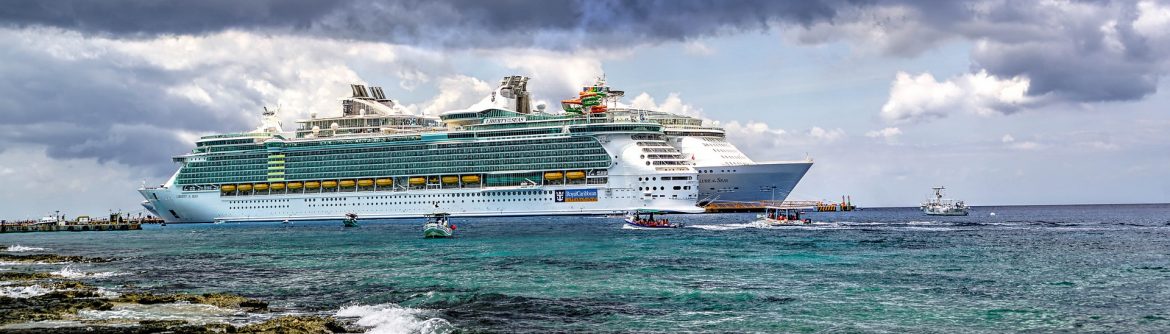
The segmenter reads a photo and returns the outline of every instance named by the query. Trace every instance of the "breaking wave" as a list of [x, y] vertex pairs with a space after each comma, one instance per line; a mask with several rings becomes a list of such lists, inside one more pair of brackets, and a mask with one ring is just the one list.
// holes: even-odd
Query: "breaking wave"
[[52, 292], [55, 290], [38, 285], [32, 285], [30, 286], [0, 286], [0, 296], [12, 298], [29, 298], [44, 295]]
[[53, 274], [61, 276], [67, 278], [103, 278], [115, 276], [122, 275], [122, 273], [110, 272], [99, 272], [89, 273], [77, 270], [76, 271], [73, 267], [68, 265], [57, 271], [51, 272]]
[[7, 246], [6, 251], [11, 252], [21, 252], [40, 251], [44, 251], [48, 250], [47, 248], [37, 247], [31, 247], [18, 245]]
[[358, 318], [354, 324], [369, 328], [367, 333], [384, 334], [415, 333], [427, 334], [434, 333], [450, 333], [455, 331], [454, 326], [444, 319], [435, 317], [429, 317], [426, 310], [403, 307], [393, 304], [382, 304], [378, 305], [356, 305], [344, 307], [337, 311], [336, 317]]

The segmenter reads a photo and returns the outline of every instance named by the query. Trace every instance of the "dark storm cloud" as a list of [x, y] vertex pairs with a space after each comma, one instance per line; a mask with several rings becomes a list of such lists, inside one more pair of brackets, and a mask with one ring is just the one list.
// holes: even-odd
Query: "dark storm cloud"
[[776, 22], [802, 24], [832, 19], [838, 7], [854, 2], [845, 0], [807, 1], [624, 1], [601, 0], [579, 1], [477, 1], [467, 0], [431, 1], [246, 1], [223, 0], [170, 2], [166, 1], [95, 1], [77, 0], [51, 1], [19, 0], [7, 2], [0, 14], [0, 21], [10, 26], [48, 26], [114, 36], [150, 36], [162, 34], [200, 34], [232, 29], [265, 31], [457, 48], [515, 46], [557, 49], [608, 44], [621, 47], [631, 44], [684, 39], [709, 35], [722, 31], [761, 30]]
[[102, 161], [112, 161], [146, 169], [144, 175], [163, 176], [174, 170], [169, 157], [190, 150], [190, 145], [177, 138], [176, 132], [220, 131], [240, 128], [239, 124], [250, 124], [250, 120], [239, 117], [237, 113], [227, 113], [201, 106], [162, 91], [165, 87], [180, 84], [192, 74], [188, 71], [168, 71], [116, 57], [97, 57], [68, 60], [45, 56], [39, 51], [12, 45], [0, 54], [0, 73], [4, 78], [0, 83], [0, 120], [0, 151], [19, 145], [47, 146], [47, 153], [54, 158], [96, 158]]
[[1169, 48], [1134, 31], [1134, 23], [1137, 18], [1136, 4], [1129, 2], [1097, 1], [1077, 4], [1094, 6], [1097, 15], [1057, 12], [1048, 7], [1028, 2], [997, 8], [988, 17], [968, 19], [986, 25], [995, 24], [1012, 28], [995, 31], [979, 30], [959, 31], [985, 41], [987, 45], [972, 52], [973, 65], [1001, 77], [1025, 76], [1030, 79], [1029, 96], [1050, 95], [1058, 100], [1088, 102], [1136, 100], [1156, 92], [1158, 81], [1164, 72]]

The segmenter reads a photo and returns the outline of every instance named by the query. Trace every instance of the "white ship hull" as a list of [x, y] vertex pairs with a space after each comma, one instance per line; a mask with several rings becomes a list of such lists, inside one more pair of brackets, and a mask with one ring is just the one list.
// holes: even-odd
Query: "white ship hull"
[[696, 170], [700, 171], [698, 177], [700, 198], [707, 201], [725, 201], [729, 202], [760, 201], [769, 200], [784, 201], [811, 167], [813, 162], [795, 162], [760, 163], [751, 165], [727, 166], [695, 166]]
[[[219, 221], [268, 221], [342, 219], [348, 213], [354, 213], [363, 219], [416, 218], [439, 211], [460, 217], [575, 215], [610, 215], [646, 208], [679, 213], [701, 213], [705, 210], [697, 205], [698, 178], [695, 170], [685, 165], [677, 171], [662, 172], [642, 158], [642, 146], [625, 134], [601, 135], [606, 151], [617, 158], [608, 169], [607, 183], [601, 184], [580, 184], [469, 188], [422, 189], [403, 190], [288, 193], [240, 196], [226, 196], [215, 190], [185, 191], [173, 184], [178, 174], [161, 187], [139, 189], [146, 200], [142, 205], [169, 223], [201, 223]], [[585, 194], [575, 197], [567, 194]]]
[[[694, 205], [695, 199], [643, 198], [643, 192], [626, 188], [604, 188], [581, 186], [497, 189], [369, 192], [336, 192], [326, 193], [223, 197], [217, 191], [188, 192], [162, 188], [141, 190], [154, 212], [169, 223], [192, 223], [222, 221], [268, 221], [342, 219], [346, 213], [355, 213], [363, 219], [416, 218], [439, 211], [448, 212], [453, 216], [466, 217], [568, 215], [594, 215], [619, 214], [645, 207], [652, 207], [660, 210], [687, 213], [702, 213], [703, 209]], [[598, 194], [595, 202], [557, 202], [558, 190], [577, 190], [594, 189]], [[436, 210], [434, 202], [439, 202]]]

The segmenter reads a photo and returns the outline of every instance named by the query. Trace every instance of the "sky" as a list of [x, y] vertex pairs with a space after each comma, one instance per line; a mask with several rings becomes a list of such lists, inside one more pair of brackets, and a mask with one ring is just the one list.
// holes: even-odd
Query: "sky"
[[929, 1], [925, 0], [755, 1], [265, 1], [14, 0], [0, 6], [0, 107], [0, 218], [29, 218], [60, 210], [68, 215], [140, 210], [137, 187], [163, 183], [177, 168], [170, 158], [188, 152], [200, 135], [252, 130], [263, 107], [278, 107], [287, 131], [312, 112], [335, 116], [351, 82], [376, 85], [411, 113], [430, 114], [464, 108], [486, 96], [505, 75], [526, 75], [535, 98], [558, 110], [557, 102], [604, 74], [612, 87], [627, 91], [624, 103], [702, 118], [727, 130], [729, 140], [756, 161], [813, 159], [816, 164], [789, 198], [805, 200], [836, 199], [848, 194], [860, 206], [917, 206], [935, 185], [946, 185], [949, 195], [975, 205], [1002, 205], [1170, 202], [1170, 97], [1164, 77], [1170, 70], [1170, 1]]

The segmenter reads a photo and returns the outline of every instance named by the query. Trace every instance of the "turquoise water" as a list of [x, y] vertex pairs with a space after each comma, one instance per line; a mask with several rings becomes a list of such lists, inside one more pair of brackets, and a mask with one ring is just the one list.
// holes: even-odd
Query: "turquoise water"
[[755, 214], [675, 215], [671, 220], [692, 226], [674, 230], [623, 230], [620, 219], [591, 217], [452, 219], [458, 226], [456, 239], [421, 239], [421, 220], [363, 221], [361, 228], [343, 229], [340, 222], [257, 223], [150, 226], [144, 231], [0, 235], [0, 244], [48, 248], [51, 253], [121, 258], [113, 263], [70, 265], [87, 272], [115, 272], [123, 275], [88, 279], [91, 283], [115, 289], [203, 292], [233, 292], [269, 301], [278, 312], [326, 314], [353, 317], [372, 329], [391, 332], [447, 331], [518, 332], [580, 331], [585, 332], [843, 332], [1170, 331], [1170, 205], [1127, 205], [1119, 206], [985, 207], [966, 217], [925, 217], [913, 209], [873, 209], [847, 213], [811, 213], [815, 225], [765, 229], [746, 226]]

